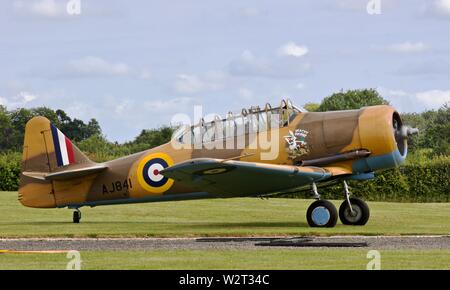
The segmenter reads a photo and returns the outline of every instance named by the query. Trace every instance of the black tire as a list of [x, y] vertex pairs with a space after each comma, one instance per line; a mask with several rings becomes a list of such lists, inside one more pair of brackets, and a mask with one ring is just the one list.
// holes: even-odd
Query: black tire
[[364, 225], [368, 222], [370, 215], [370, 210], [366, 202], [361, 199], [357, 198], [350, 198], [350, 202], [355, 213], [352, 217], [347, 201], [344, 201], [341, 205], [339, 209], [339, 217], [341, 221], [344, 225], [355, 225], [360, 226]]
[[73, 223], [79, 223], [81, 219], [81, 213], [78, 211], [74, 211], [73, 214]]
[[336, 224], [338, 215], [337, 210], [333, 203], [326, 200], [317, 200], [309, 206], [308, 210], [306, 215], [309, 226], [314, 227], [334, 227]]

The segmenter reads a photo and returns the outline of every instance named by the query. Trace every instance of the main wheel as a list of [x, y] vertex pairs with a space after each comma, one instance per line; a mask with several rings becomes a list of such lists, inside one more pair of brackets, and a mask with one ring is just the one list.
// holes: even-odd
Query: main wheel
[[79, 223], [81, 219], [81, 212], [79, 211], [74, 211], [73, 214], [73, 223]]
[[350, 202], [352, 206], [353, 214], [351, 211], [347, 201], [344, 201], [341, 205], [339, 209], [339, 217], [341, 221], [344, 225], [364, 225], [368, 222], [370, 215], [370, 210], [366, 202], [361, 199], [357, 198], [350, 198]]
[[307, 219], [309, 226], [314, 227], [333, 227], [336, 225], [338, 213], [336, 208], [333, 203], [326, 200], [318, 200], [311, 204], [307, 211]]

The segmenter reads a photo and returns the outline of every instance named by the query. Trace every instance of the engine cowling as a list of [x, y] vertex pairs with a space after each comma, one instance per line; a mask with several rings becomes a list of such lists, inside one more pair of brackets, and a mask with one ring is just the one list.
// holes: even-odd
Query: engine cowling
[[361, 143], [361, 148], [367, 149], [372, 153], [369, 157], [356, 161], [353, 166], [353, 170], [359, 173], [370, 172], [382, 169], [394, 168], [404, 163], [408, 152], [408, 144], [407, 140], [410, 135], [418, 133], [418, 129], [404, 125], [399, 113], [392, 106], [376, 106], [372, 107], [363, 108], [358, 121], [359, 138]]

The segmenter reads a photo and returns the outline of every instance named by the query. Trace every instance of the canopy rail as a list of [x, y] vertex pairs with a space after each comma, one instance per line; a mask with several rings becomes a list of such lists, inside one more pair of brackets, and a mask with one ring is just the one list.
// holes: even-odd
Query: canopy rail
[[[213, 120], [208, 122], [202, 117], [197, 124], [189, 127], [192, 129], [186, 129], [183, 134], [192, 134], [193, 136], [189, 139], [194, 143], [199, 141], [203, 143], [215, 141], [220, 139], [227, 138], [241, 134], [245, 134], [264, 131], [289, 125], [298, 113], [307, 112], [304, 109], [294, 106], [290, 99], [286, 98], [281, 101], [279, 107], [272, 107], [270, 103], [266, 103], [264, 107], [252, 106], [249, 108], [243, 108], [239, 114], [235, 114], [229, 110], [224, 119], [215, 114]], [[210, 131], [217, 124], [221, 124], [223, 133]], [[181, 137], [176, 140], [181, 140]]]

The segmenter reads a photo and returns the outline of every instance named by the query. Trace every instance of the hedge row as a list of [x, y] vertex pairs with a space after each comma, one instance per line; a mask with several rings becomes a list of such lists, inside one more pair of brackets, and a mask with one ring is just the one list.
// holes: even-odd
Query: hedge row
[[[450, 157], [437, 157], [439, 158], [418, 164], [408, 164], [396, 169], [381, 171], [376, 173], [375, 179], [368, 181], [349, 181], [350, 190], [354, 196], [360, 197], [366, 200], [377, 201], [418, 202], [450, 202]], [[320, 193], [323, 198], [330, 199], [343, 199], [344, 195], [342, 185], [335, 185], [330, 187], [320, 189]]]
[[19, 180], [21, 161], [21, 154], [17, 153], [12, 153], [8, 154], [0, 154], [0, 191], [17, 191], [19, 184]]
[[[351, 192], [356, 196], [361, 197], [367, 200], [378, 201], [441, 202], [450, 202], [450, 157], [440, 157], [435, 159], [417, 164], [408, 164], [397, 169], [378, 172], [375, 179], [370, 181], [349, 181]], [[0, 155], [0, 190], [7, 191], [15, 191], [18, 189], [20, 169], [20, 154], [16, 153]], [[321, 189], [320, 192], [323, 197], [329, 199], [343, 199], [343, 193], [342, 186], [334, 186]], [[294, 197], [305, 196], [295, 194], [288, 197]]]

